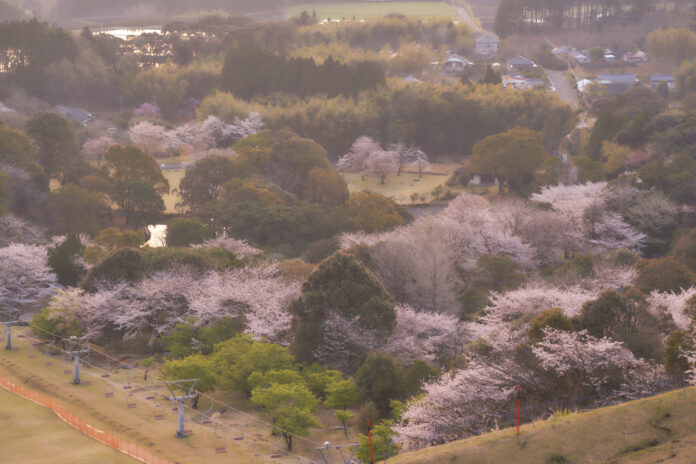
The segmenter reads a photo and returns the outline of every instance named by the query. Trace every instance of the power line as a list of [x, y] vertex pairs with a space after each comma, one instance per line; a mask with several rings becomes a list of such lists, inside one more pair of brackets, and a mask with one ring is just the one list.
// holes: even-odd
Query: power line
[[[319, 443], [286, 430], [278, 427], [271, 423], [263, 420], [252, 414], [247, 413], [202, 392], [198, 392], [201, 396], [206, 398], [213, 402], [218, 404], [223, 407], [233, 411], [243, 416], [270, 427], [281, 432], [292, 436], [298, 439], [306, 442], [315, 447], [319, 447], [323, 446], [323, 443]], [[125, 366], [130, 370], [137, 370], [143, 372], [145, 371], [141, 369], [123, 362], [108, 354], [93, 347], [92, 351], [99, 354], [104, 357], [121, 365]], [[32, 327], [42, 331], [51, 336], [57, 337], [57, 335], [45, 329], [36, 326], [30, 323], [29, 325]]]
[[[278, 449], [287, 455], [297, 459], [296, 464], [301, 464], [302, 460], [310, 464], [315, 464], [310, 459], [287, 451], [281, 450], [278, 446], [273, 444], [268, 441], [261, 438], [254, 438], [252, 446], [250, 448], [250, 452], [256, 453], [254, 450], [257, 442], [268, 445], [270, 451], [274, 448]], [[189, 410], [193, 413], [212, 419], [214, 416], [207, 416], [200, 412], [183, 403], [183, 407]], [[63, 352], [67, 351], [58, 346], [53, 342], [46, 342], [46, 345], [52, 347], [58, 351]], [[227, 429], [231, 428], [236, 430], [236, 428], [220, 422], [216, 422], [217, 425]], [[109, 372], [95, 365], [89, 364], [94, 368], [105, 373]], [[109, 381], [105, 380], [105, 383], [109, 383], [116, 386], [116, 382]], [[263, 456], [260, 454], [254, 454], [254, 456]], [[38, 341], [38, 339], [31, 337], [30, 338]], [[146, 386], [140, 388], [151, 388]], [[95, 375], [89, 373], [88, 371], [88, 375]], [[126, 366], [130, 367], [127, 363]]]
[[[311, 444], [317, 447], [323, 446], [311, 440], [278, 427], [271, 423], [263, 420], [252, 414], [247, 413], [201, 392], [195, 392], [199, 395], [206, 398], [210, 401], [236, 413], [246, 418], [250, 418], [258, 423], [262, 424], [282, 433], [287, 434]], [[137, 367], [126, 363], [106, 353], [95, 348], [91, 347], [91, 352], [96, 353], [102, 356], [110, 362], [114, 362], [130, 370], [145, 371]], [[36, 325], [29, 323], [29, 326], [57, 339], [61, 338], [56, 334]], [[298, 463], [305, 461], [310, 464], [314, 463], [307, 458], [284, 450], [282, 451], [288, 455], [297, 458]], [[184, 404], [184, 407], [208, 419], [213, 420], [213, 416], [208, 416]], [[276, 448], [281, 449], [278, 446], [259, 438], [254, 438], [254, 442], [266, 443], [271, 448]], [[52, 342], [44, 342], [61, 352], [67, 352], [62, 348], [57, 346]], [[218, 422], [219, 425], [228, 429], [238, 430], [238, 428], [224, 423]], [[108, 371], [90, 363], [91, 367], [108, 374]], [[152, 388], [152, 386], [144, 386], [138, 382], [139, 388]], [[35, 340], [41, 341], [33, 337], [29, 337]], [[114, 384], [114, 382], [109, 382], [105, 380], [105, 382]]]

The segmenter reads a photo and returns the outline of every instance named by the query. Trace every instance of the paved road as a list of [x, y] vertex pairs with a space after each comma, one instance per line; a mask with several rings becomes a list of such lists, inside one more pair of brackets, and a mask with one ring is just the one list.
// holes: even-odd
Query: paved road
[[465, 23], [469, 25], [472, 29], [474, 33], [481, 32], [481, 29], [476, 22], [469, 12], [468, 9], [463, 7], [458, 4], [460, 0], [455, 0], [451, 2], [451, 4], [455, 11], [460, 21]]
[[562, 71], [547, 70], [547, 74], [550, 82], [555, 88], [561, 100], [571, 105], [575, 109], [579, 108], [577, 92], [566, 78]]

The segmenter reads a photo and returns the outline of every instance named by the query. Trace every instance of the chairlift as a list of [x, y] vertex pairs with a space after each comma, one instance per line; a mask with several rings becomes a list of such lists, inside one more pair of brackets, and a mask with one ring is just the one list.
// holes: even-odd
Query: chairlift
[[104, 391], [104, 396], [108, 398], [114, 397], [114, 390], [113, 385], [106, 383], [105, 382]]
[[214, 406], [214, 402], [211, 398], [209, 407], [204, 411], [200, 413], [201, 420], [201, 424], [203, 425], [207, 425], [212, 423], [213, 422], [212, 417], [212, 411]]
[[[234, 430], [234, 434], [232, 438], [235, 441], [240, 441], [244, 440], [245, 436], [244, 429], [239, 429], [235, 427]], [[243, 427], [245, 427], [245, 424], [243, 424]]]
[[130, 374], [128, 374], [127, 377], [126, 381], [127, 383], [123, 387], [124, 390], [128, 390], [133, 388], [133, 387]]
[[155, 400], [156, 398], [156, 392], [152, 389], [156, 388], [154, 386], [152, 387], [148, 387], [146, 390], [146, 394], [145, 399], [148, 400]]
[[129, 393], [129, 394], [127, 397], [127, 407], [131, 409], [136, 408], [137, 408], [137, 404], [135, 395], [133, 393]]
[[272, 459], [277, 459], [282, 457], [282, 447], [281, 449], [282, 436], [274, 446], [273, 444], [269, 444], [269, 458]]
[[90, 386], [92, 385], [92, 381], [90, 380], [82, 380], [81, 383], [82, 386]]
[[225, 437], [218, 430], [218, 424], [216, 424], [214, 429], [215, 437], [215, 441], [214, 448], [216, 453], [222, 453], [227, 452], [227, 441]]
[[[188, 436], [193, 435], [193, 430], [191, 426], [191, 423], [190, 419], [184, 419], [184, 427], [183, 434], [184, 436]], [[186, 429], [187, 422], [190, 428]]]
[[164, 420], [165, 418], [164, 409], [160, 404], [156, 404], [155, 406], [154, 415], [154, 420], [158, 421], [159, 420]]
[[29, 353], [28, 356], [29, 359], [34, 359], [36, 358], [36, 354], [34, 353]]
[[73, 370], [70, 365], [70, 357], [68, 356], [63, 352], [62, 354], [63, 370], [63, 374], [72, 374]]

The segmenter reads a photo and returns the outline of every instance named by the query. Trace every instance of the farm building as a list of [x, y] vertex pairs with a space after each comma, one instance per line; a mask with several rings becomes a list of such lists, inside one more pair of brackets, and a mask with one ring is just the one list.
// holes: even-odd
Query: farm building
[[650, 75], [650, 84], [652, 88], [656, 88], [661, 84], [659, 83], [665, 82], [670, 90], [672, 90], [675, 88], [675, 84], [674, 75], [661, 74], [659, 75]]
[[634, 86], [639, 82], [634, 74], [600, 74], [596, 81], [600, 84], [605, 86], [608, 90], [610, 95], [618, 95], [623, 93]]

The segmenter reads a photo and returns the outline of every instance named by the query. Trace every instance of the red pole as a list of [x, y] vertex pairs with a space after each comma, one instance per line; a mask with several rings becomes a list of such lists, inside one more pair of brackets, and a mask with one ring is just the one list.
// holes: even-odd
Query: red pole
[[516, 420], [517, 426], [517, 436], [519, 436], [520, 420], [520, 392], [521, 388], [520, 385], [517, 385], [517, 422]]
[[367, 419], [367, 428], [369, 445], [370, 455], [370, 464], [374, 464], [373, 451], [371, 435], [371, 430], [370, 421], [371, 420]]

